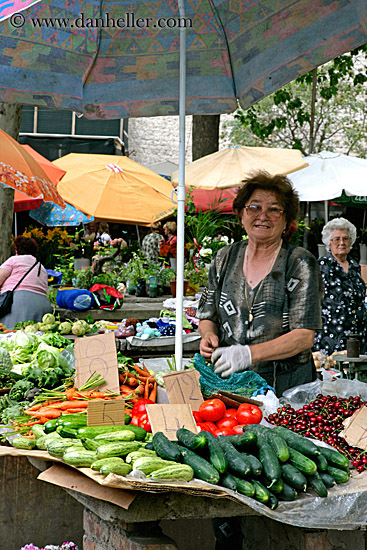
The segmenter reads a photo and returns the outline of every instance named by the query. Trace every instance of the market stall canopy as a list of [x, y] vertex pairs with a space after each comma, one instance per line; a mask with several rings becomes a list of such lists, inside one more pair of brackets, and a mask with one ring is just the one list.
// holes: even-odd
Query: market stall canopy
[[367, 189], [367, 159], [358, 158], [332, 152], [325, 151], [308, 156], [303, 159], [310, 165], [288, 176], [298, 193], [301, 201], [318, 201], [334, 199], [341, 196], [344, 191], [347, 196], [355, 195], [362, 196], [366, 195]]
[[49, 227], [64, 226], [77, 226], [83, 223], [84, 224], [89, 223], [95, 219], [87, 216], [72, 206], [67, 204], [65, 208], [61, 208], [53, 203], [48, 202], [48, 203], [43, 202], [38, 209], [34, 209], [29, 212], [30, 217], [42, 224]]
[[[178, 0], [167, 2], [103, 0], [50, 0], [40, 2], [22, 12], [15, 23], [9, 18], [0, 24], [1, 49], [0, 74], [0, 102], [45, 106], [50, 108], [72, 110], [92, 118], [123, 118], [178, 114], [179, 86], [179, 32], [184, 23], [179, 21]], [[233, 112], [240, 105], [246, 109], [288, 82], [322, 64], [367, 42], [367, 3], [362, 0], [333, 1], [275, 0], [247, 2], [228, 0], [184, 0], [186, 36], [186, 114], [212, 114]], [[64, 23], [61, 28], [51, 23], [61, 17]], [[106, 23], [102, 26], [97, 24], [98, 19]]]
[[54, 161], [54, 164], [67, 172], [58, 185], [58, 189], [64, 200], [86, 214], [100, 219], [129, 224], [149, 225], [153, 222], [171, 216], [175, 209], [171, 199], [172, 187], [170, 182], [154, 172], [125, 156], [81, 154], [72, 153]]
[[44, 201], [51, 201], [62, 207], [65, 205], [54, 184], [39, 163], [27, 150], [4, 131], [0, 129], [0, 182], [6, 186], [10, 187], [23, 193], [29, 197], [38, 198], [42, 197]]
[[[305, 167], [307, 163], [303, 158], [301, 152], [294, 149], [237, 146], [226, 148], [196, 160], [185, 166], [185, 186], [201, 189], [223, 189], [240, 186], [242, 180], [256, 170], [265, 170], [272, 174], [288, 174]], [[171, 178], [174, 186], [178, 185], [178, 171], [174, 171]]]
[[23, 193], [15, 189], [14, 196], [14, 211], [15, 213], [27, 211], [38, 208], [42, 204], [43, 200], [42, 197], [36, 198], [31, 198]]

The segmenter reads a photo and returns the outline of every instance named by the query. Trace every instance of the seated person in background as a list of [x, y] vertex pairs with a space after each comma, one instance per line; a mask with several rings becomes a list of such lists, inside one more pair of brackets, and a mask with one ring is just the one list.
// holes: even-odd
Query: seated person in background
[[96, 223], [93, 221], [85, 225], [85, 231], [83, 236], [82, 239], [87, 242], [94, 242], [96, 238]]
[[102, 222], [99, 224], [98, 231], [96, 237], [97, 243], [106, 246], [110, 244], [111, 244], [111, 237], [109, 233], [109, 224], [106, 222]]
[[361, 276], [361, 267], [349, 254], [352, 246], [356, 240], [356, 228], [352, 223], [343, 218], [335, 218], [327, 223], [322, 230], [322, 240], [328, 251], [326, 255], [318, 259], [319, 264], [325, 288], [324, 297], [322, 304], [322, 329], [315, 332], [314, 350], [321, 351], [324, 355], [329, 356], [335, 351], [347, 350], [347, 338], [352, 334], [359, 337], [361, 354], [366, 353], [367, 335], [367, 311], [365, 306], [366, 286]]
[[14, 242], [15, 252], [15, 256], [12, 256], [0, 266], [0, 279], [1, 293], [6, 291], [13, 290], [15, 286], [33, 265], [34, 266], [14, 292], [13, 304], [11, 311], [0, 319], [0, 322], [9, 328], [13, 328], [17, 322], [33, 320], [37, 322], [41, 321], [44, 314], [52, 312], [52, 307], [47, 297], [48, 283], [48, 277], [46, 269], [38, 262], [35, 266], [38, 249], [38, 245], [34, 239], [17, 236]]
[[142, 241], [142, 251], [144, 256], [146, 260], [155, 263], [159, 263], [159, 256], [160, 244], [164, 241], [164, 237], [161, 233], [162, 226], [161, 222], [153, 222], [151, 226], [151, 232], [144, 237]]

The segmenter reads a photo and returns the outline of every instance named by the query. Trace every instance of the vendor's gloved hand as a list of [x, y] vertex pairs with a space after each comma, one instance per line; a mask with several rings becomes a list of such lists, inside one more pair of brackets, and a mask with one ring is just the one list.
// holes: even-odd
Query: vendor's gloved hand
[[221, 375], [222, 378], [228, 378], [232, 373], [244, 371], [252, 365], [252, 358], [250, 349], [248, 345], [242, 345], [238, 344], [227, 347], [221, 347], [216, 349], [212, 354], [212, 362], [214, 365], [214, 372]]

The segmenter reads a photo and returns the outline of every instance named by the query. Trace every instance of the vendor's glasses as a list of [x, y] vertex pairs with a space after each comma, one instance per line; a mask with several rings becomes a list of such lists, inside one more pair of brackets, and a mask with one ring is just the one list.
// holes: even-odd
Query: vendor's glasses
[[350, 240], [350, 237], [336, 237], [331, 239], [331, 242], [337, 243], [344, 242], [342, 243], [347, 242], [351, 241]]
[[260, 215], [263, 211], [269, 219], [279, 219], [285, 211], [275, 206], [272, 206], [263, 210], [262, 206], [253, 204], [250, 205], [245, 205], [244, 207], [246, 210], [249, 216], [254, 217]]

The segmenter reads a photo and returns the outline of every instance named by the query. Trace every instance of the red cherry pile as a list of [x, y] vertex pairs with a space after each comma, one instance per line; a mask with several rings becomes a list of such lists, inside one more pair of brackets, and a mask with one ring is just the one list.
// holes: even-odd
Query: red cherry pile
[[353, 466], [360, 472], [367, 468], [367, 451], [349, 445], [345, 439], [339, 435], [344, 427], [342, 423], [344, 419], [353, 415], [353, 413], [367, 403], [361, 400], [360, 396], [345, 398], [339, 398], [334, 396], [318, 394], [315, 400], [296, 410], [289, 405], [278, 408], [277, 412], [269, 415], [266, 419], [269, 423], [286, 427], [289, 429], [306, 437], [322, 440], [336, 449], [350, 460]]

